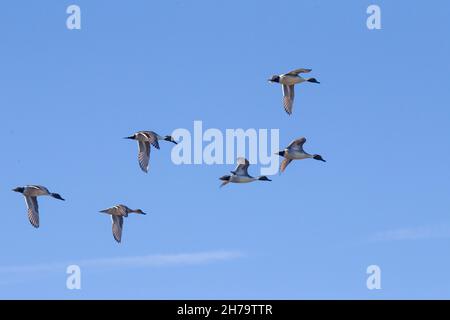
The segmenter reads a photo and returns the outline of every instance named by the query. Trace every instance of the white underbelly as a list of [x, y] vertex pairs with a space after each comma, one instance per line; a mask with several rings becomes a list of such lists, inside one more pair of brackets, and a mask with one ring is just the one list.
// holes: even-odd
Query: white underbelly
[[48, 193], [42, 190], [38, 189], [30, 188], [31, 189], [27, 189], [24, 193], [25, 196], [30, 196], [34, 197], [48, 195]]
[[280, 79], [280, 83], [287, 85], [292, 85], [300, 83], [306, 80], [302, 79], [304, 78], [289, 76], [281, 76]]
[[311, 155], [305, 153], [295, 152], [291, 152], [287, 154], [287, 158], [293, 160], [300, 160], [304, 159], [311, 158]]
[[255, 178], [242, 176], [231, 176], [230, 181], [230, 182], [237, 183], [246, 183], [251, 182], [255, 180]]

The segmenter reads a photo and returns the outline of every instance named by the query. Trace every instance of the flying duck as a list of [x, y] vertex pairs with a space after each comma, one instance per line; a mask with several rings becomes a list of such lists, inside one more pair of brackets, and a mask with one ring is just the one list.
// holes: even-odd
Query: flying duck
[[99, 211], [102, 213], [110, 214], [112, 219], [112, 231], [114, 239], [119, 243], [121, 242], [122, 233], [123, 225], [123, 217], [128, 217], [128, 213], [133, 213], [145, 215], [147, 214], [140, 209], [133, 210], [122, 204], [109, 208]]
[[320, 155], [316, 154], [312, 155], [304, 151], [303, 146], [306, 141], [306, 137], [302, 137], [295, 140], [290, 143], [289, 146], [282, 151], [278, 152], [277, 154], [285, 158], [282, 162], [280, 167], [280, 171], [283, 172], [292, 160], [300, 160], [310, 158], [324, 162], [327, 162]]
[[238, 158], [237, 161], [238, 165], [234, 171], [231, 171], [232, 175], [226, 175], [218, 178], [224, 182], [219, 186], [222, 187], [231, 182], [232, 183], [246, 183], [255, 181], [259, 180], [260, 181], [272, 181], [265, 176], [255, 177], [253, 177], [248, 174], [248, 168], [250, 164], [248, 160], [244, 158]]
[[46, 187], [38, 185], [30, 185], [23, 187], [17, 187], [11, 191], [22, 193], [25, 199], [27, 205], [28, 211], [28, 217], [30, 222], [35, 228], [39, 228], [39, 208], [37, 200], [37, 196], [50, 196], [57, 199], [64, 201], [65, 200], [59, 194], [55, 193], [51, 193]]
[[297, 69], [289, 72], [285, 74], [278, 75], [274, 75], [268, 81], [282, 84], [283, 98], [283, 103], [285, 111], [290, 115], [292, 114], [293, 104], [295, 92], [294, 91], [294, 86], [303, 82], [308, 82], [320, 84], [321, 83], [314, 78], [303, 78], [298, 74], [304, 73], [308, 73], [312, 71], [312, 69], [308, 69], [300, 68], [302, 69]]
[[139, 151], [138, 155], [138, 159], [140, 167], [144, 172], [148, 173], [148, 168], [150, 156], [150, 145], [153, 145], [156, 149], [160, 149], [159, 145], [158, 140], [162, 140], [169, 141], [177, 145], [177, 143], [172, 136], [161, 136], [156, 133], [152, 131], [140, 131], [124, 139], [130, 139], [138, 141], [138, 147]]

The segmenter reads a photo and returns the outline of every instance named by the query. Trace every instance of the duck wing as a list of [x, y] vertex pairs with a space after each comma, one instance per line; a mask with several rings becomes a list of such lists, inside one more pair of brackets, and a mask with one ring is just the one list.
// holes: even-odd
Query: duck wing
[[39, 228], [39, 209], [37, 199], [37, 197], [29, 196], [25, 196], [25, 198], [28, 210], [28, 217], [30, 222], [35, 228]]
[[294, 91], [294, 85], [287, 85], [283, 84], [282, 86], [283, 96], [283, 105], [286, 112], [290, 115], [292, 114], [293, 104], [295, 92]]
[[138, 140], [139, 153], [138, 154], [138, 159], [140, 167], [143, 171], [147, 173], [148, 172], [148, 168], [150, 156], [150, 143], [147, 141], [142, 141]]
[[298, 69], [296, 69], [291, 71], [286, 74], [289, 75], [297, 75], [301, 73], [308, 73], [312, 71], [312, 69], [300, 68]]
[[119, 243], [121, 242], [122, 233], [123, 225], [123, 218], [122, 216], [112, 215], [112, 231], [114, 239]]
[[228, 184], [229, 182], [230, 181], [225, 181], [221, 183], [220, 188], [221, 188]]
[[245, 158], [241, 157], [237, 159], [237, 161], [238, 165], [234, 171], [232, 171], [233, 174], [241, 176], [248, 176], [248, 168], [250, 164], [248, 160]]
[[296, 150], [299, 151], [303, 152], [303, 145], [305, 144], [306, 140], [306, 139], [304, 136], [293, 141], [289, 144], [288, 149]]
[[131, 210], [131, 209], [124, 205], [122, 204], [118, 204], [120, 205], [115, 206], [116, 211], [118, 215], [125, 216], [129, 215], [128, 214]]
[[291, 159], [284, 159], [281, 164], [280, 169], [281, 172], [284, 172], [286, 168], [290, 163], [293, 160]]
[[158, 134], [152, 131], [145, 131], [144, 134], [150, 144], [154, 146], [156, 149], [160, 149], [159, 143], [158, 140]]

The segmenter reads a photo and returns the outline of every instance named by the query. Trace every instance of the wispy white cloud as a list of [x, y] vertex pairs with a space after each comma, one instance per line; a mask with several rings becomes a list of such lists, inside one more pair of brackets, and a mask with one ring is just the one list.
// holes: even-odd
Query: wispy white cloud
[[444, 238], [450, 238], [450, 226], [446, 224], [440, 224], [442, 225], [421, 226], [417, 227], [413, 227], [401, 228], [379, 232], [371, 236], [370, 240], [374, 242], [394, 241], [411, 240], [431, 239]]
[[118, 257], [68, 261], [65, 263], [60, 262], [12, 266], [0, 266], [0, 273], [12, 273], [17, 274], [50, 272], [63, 269], [70, 265], [77, 265], [83, 268], [140, 268], [151, 267], [174, 266], [178, 266], [201, 265], [215, 262], [232, 260], [240, 258], [245, 255], [238, 251], [211, 251], [209, 252], [171, 254], [157, 254], [140, 256]]

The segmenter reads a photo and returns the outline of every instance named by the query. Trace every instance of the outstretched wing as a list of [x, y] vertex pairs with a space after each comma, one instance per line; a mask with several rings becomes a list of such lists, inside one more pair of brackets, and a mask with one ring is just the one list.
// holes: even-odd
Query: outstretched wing
[[140, 167], [143, 171], [147, 173], [148, 172], [148, 168], [150, 156], [150, 143], [146, 141], [140, 141], [139, 139], [138, 143], [139, 151], [138, 155], [138, 159]]
[[283, 105], [286, 112], [290, 115], [292, 114], [293, 104], [295, 92], [294, 91], [294, 85], [290, 85], [290, 86], [284, 84], [282, 85], [283, 95]]
[[248, 174], [248, 168], [250, 164], [248, 160], [245, 158], [241, 157], [237, 159], [237, 161], [238, 165], [234, 171], [232, 171], [233, 174], [243, 176], [247, 176]]
[[306, 139], [304, 136], [293, 141], [289, 144], [288, 148], [300, 151], [303, 151], [303, 145], [305, 144], [306, 140]]
[[158, 134], [152, 131], [144, 131], [142, 133], [151, 145], [153, 145], [156, 149], [160, 149], [159, 143], [158, 140]]
[[301, 69], [296, 69], [291, 71], [286, 74], [291, 75], [297, 75], [301, 73], [308, 73], [312, 71], [312, 69], [299, 68]]
[[229, 183], [229, 181], [225, 181], [221, 183], [220, 188], [221, 188]]
[[28, 217], [30, 222], [35, 228], [39, 228], [39, 209], [37, 199], [36, 197], [26, 196], [25, 195], [26, 204], [27, 202], [28, 212]]
[[119, 243], [121, 242], [122, 233], [123, 225], [123, 218], [122, 216], [112, 215], [112, 231], [114, 239]]
[[115, 206], [117, 214], [123, 216], [127, 216], [128, 214], [131, 210], [131, 209], [124, 205], [122, 204], [120, 204]]
[[281, 164], [280, 169], [281, 172], [284, 172], [286, 168], [290, 163], [293, 160], [289, 159], [284, 159]]

